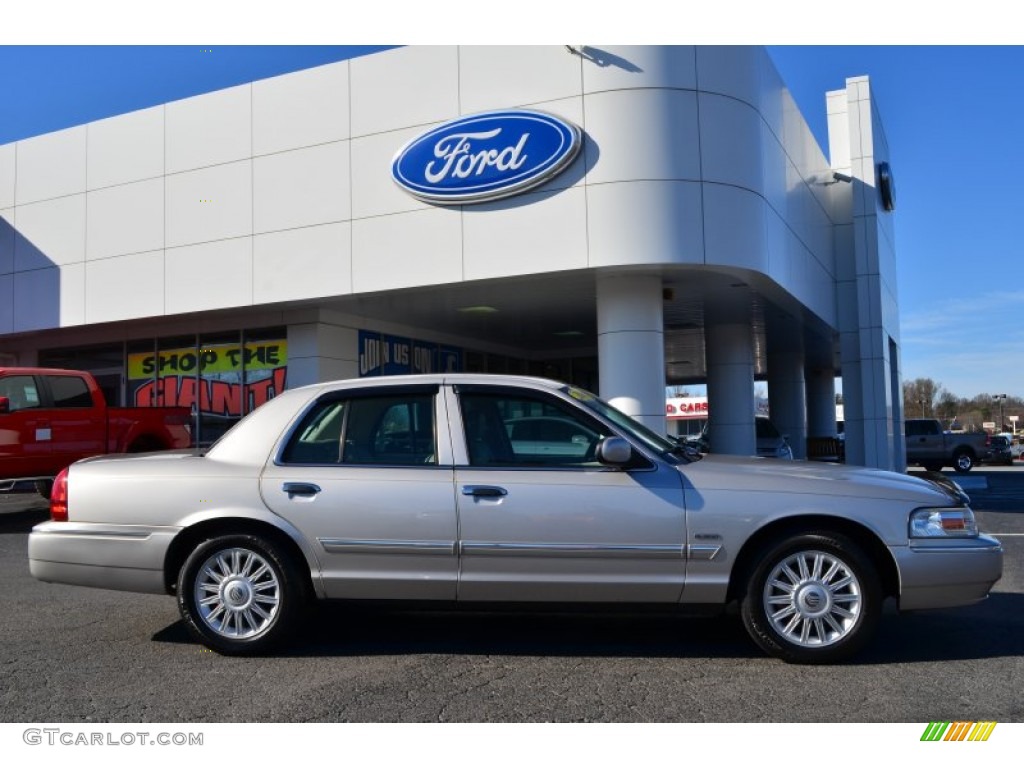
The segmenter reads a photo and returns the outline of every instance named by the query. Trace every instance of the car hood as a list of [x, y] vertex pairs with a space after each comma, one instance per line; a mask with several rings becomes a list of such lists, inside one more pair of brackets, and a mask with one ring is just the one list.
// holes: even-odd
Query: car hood
[[927, 505], [959, 505], [966, 501], [966, 496], [954, 483], [943, 476], [933, 480], [882, 470], [814, 462], [714, 455], [707, 455], [701, 460], [677, 468], [696, 490], [732, 490], [836, 496], [898, 500]]

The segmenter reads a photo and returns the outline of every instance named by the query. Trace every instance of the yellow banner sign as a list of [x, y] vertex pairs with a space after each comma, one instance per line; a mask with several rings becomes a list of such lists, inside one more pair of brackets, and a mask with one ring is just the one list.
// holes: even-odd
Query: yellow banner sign
[[258, 371], [278, 369], [287, 366], [287, 342], [282, 340], [248, 342], [244, 345], [232, 344], [205, 345], [198, 349], [191, 347], [177, 349], [161, 350], [158, 355], [150, 352], [128, 354], [128, 377], [132, 380], [151, 378], [155, 375], [163, 376], [176, 375], [212, 374], [242, 373], [243, 367], [247, 371]]

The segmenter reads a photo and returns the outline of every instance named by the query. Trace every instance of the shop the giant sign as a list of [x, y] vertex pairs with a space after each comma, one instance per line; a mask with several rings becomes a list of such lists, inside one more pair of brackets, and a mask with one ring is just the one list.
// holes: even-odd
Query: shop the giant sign
[[219, 344], [161, 350], [157, 352], [135, 353], [128, 356], [129, 395], [136, 406], [151, 406], [155, 405], [195, 407], [203, 414], [230, 417], [237, 417], [261, 405], [283, 391], [286, 385], [287, 342], [282, 339], [238, 344]]
[[425, 201], [442, 204], [462, 204], [489, 201], [517, 194], [543, 183], [566, 169], [576, 156], [581, 144], [581, 133], [578, 127], [558, 117], [542, 112], [526, 110], [508, 110], [475, 114], [448, 122], [412, 140], [399, 151], [392, 162], [392, 177], [397, 184], [410, 194]]

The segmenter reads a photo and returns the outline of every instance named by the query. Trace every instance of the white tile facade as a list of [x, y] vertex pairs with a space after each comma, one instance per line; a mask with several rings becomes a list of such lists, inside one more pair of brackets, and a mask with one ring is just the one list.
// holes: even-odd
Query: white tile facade
[[0, 146], [0, 209], [13, 207], [15, 203], [16, 159], [16, 144], [11, 144]]
[[252, 160], [237, 162], [166, 176], [166, 248], [251, 235], [253, 231], [253, 207]]
[[164, 130], [165, 116], [165, 107], [159, 106], [95, 122], [88, 125], [87, 170], [87, 189], [92, 190], [138, 181], [163, 177], [165, 170], [164, 162], [165, 146]]
[[[647, 266], [663, 272], [705, 267], [762, 279], [843, 337], [844, 373], [864, 379], [864, 390], [850, 399], [875, 397], [890, 357], [886, 339], [899, 340], [893, 220], [879, 207], [873, 172], [889, 149], [865, 78], [822, 100], [829, 118], [831, 165], [762, 48], [669, 46], [586, 46], [574, 51], [553, 46], [411, 46], [247, 84], [0, 146], [0, 334], [236, 308], [258, 310], [285, 302], [309, 310], [350, 295], [564, 271]], [[483, 110], [526, 106], [550, 112], [580, 125], [586, 134], [582, 156], [561, 175], [527, 194], [481, 205], [447, 208], [416, 201], [393, 183], [389, 166], [401, 146], [441, 122]], [[834, 169], [857, 177], [854, 185], [831, 184]], [[863, 420], [879, 428], [887, 402]]]
[[0, 209], [0, 275], [8, 274], [14, 271], [14, 246], [15, 238], [14, 207], [6, 209]]
[[351, 224], [344, 222], [258, 235], [253, 239], [253, 301], [258, 304], [297, 300], [315, 296], [332, 296], [348, 294], [352, 291]]
[[86, 194], [78, 194], [16, 207], [14, 253], [15, 271], [24, 271], [55, 266], [73, 265], [85, 260], [86, 211]]
[[336, 142], [255, 158], [253, 162], [253, 216], [254, 232], [262, 233], [347, 220], [351, 218], [349, 147], [347, 142]]
[[252, 85], [243, 85], [166, 104], [165, 133], [166, 171], [169, 174], [235, 161], [252, 156]]
[[82, 192], [85, 188], [86, 166], [86, 146], [87, 130], [86, 125], [68, 129], [28, 139], [17, 143], [16, 158], [15, 204], [22, 205]]
[[162, 249], [164, 244], [164, 182], [161, 177], [148, 180], [110, 187], [88, 193], [86, 207], [86, 259], [102, 259], [112, 256]]
[[345, 61], [255, 82], [252, 87], [252, 148], [255, 156], [348, 139], [350, 134], [349, 93], [349, 62]]
[[119, 321], [139, 317], [158, 316], [164, 314], [164, 250], [152, 251], [96, 260], [86, 264], [85, 281], [85, 322], [92, 323]]
[[[11, 226], [0, 234], [0, 274], [83, 264], [135, 254], [148, 254], [139, 261], [122, 260], [126, 285], [161, 252], [166, 269], [146, 275], [163, 302], [138, 302], [126, 292], [104, 292], [88, 280], [75, 316], [127, 319], [216, 305], [214, 297], [199, 298], [181, 277], [183, 254], [204, 253], [229, 265], [205, 264], [211, 272], [234, 276], [238, 285], [220, 288], [227, 307], [557, 270], [645, 264], [718, 264], [760, 269], [806, 304], [819, 280], [804, 273], [835, 273], [826, 196], [807, 182], [807, 170], [826, 163], [762, 49], [626, 46], [589, 46], [575, 53], [557, 45], [537, 47], [430, 46], [402, 48], [206, 94], [0, 147], [0, 214]], [[409, 197], [392, 182], [388, 168], [399, 147], [439, 122], [477, 110], [532, 105], [567, 118], [585, 128], [584, 156], [558, 178], [528, 195], [459, 211], [434, 207]], [[117, 275], [110, 266], [88, 271], [109, 284]], [[818, 301], [825, 320], [834, 321], [834, 306]], [[227, 241], [220, 249], [181, 249]]]
[[165, 253], [165, 313], [172, 314], [250, 305], [252, 300], [252, 238], [243, 237], [169, 249]]

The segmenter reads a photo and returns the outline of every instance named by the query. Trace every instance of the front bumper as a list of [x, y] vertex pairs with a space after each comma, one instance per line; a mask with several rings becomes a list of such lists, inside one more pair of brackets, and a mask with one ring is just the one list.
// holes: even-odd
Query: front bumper
[[163, 571], [166, 552], [179, 528], [135, 526], [68, 522], [45, 522], [34, 527], [27, 543], [31, 575], [42, 581], [146, 593], [166, 594]]
[[1003, 548], [997, 539], [983, 535], [973, 539], [912, 540], [910, 545], [890, 548], [899, 570], [900, 582], [899, 606], [901, 610], [944, 608], [970, 604], [985, 599], [1002, 574]]

